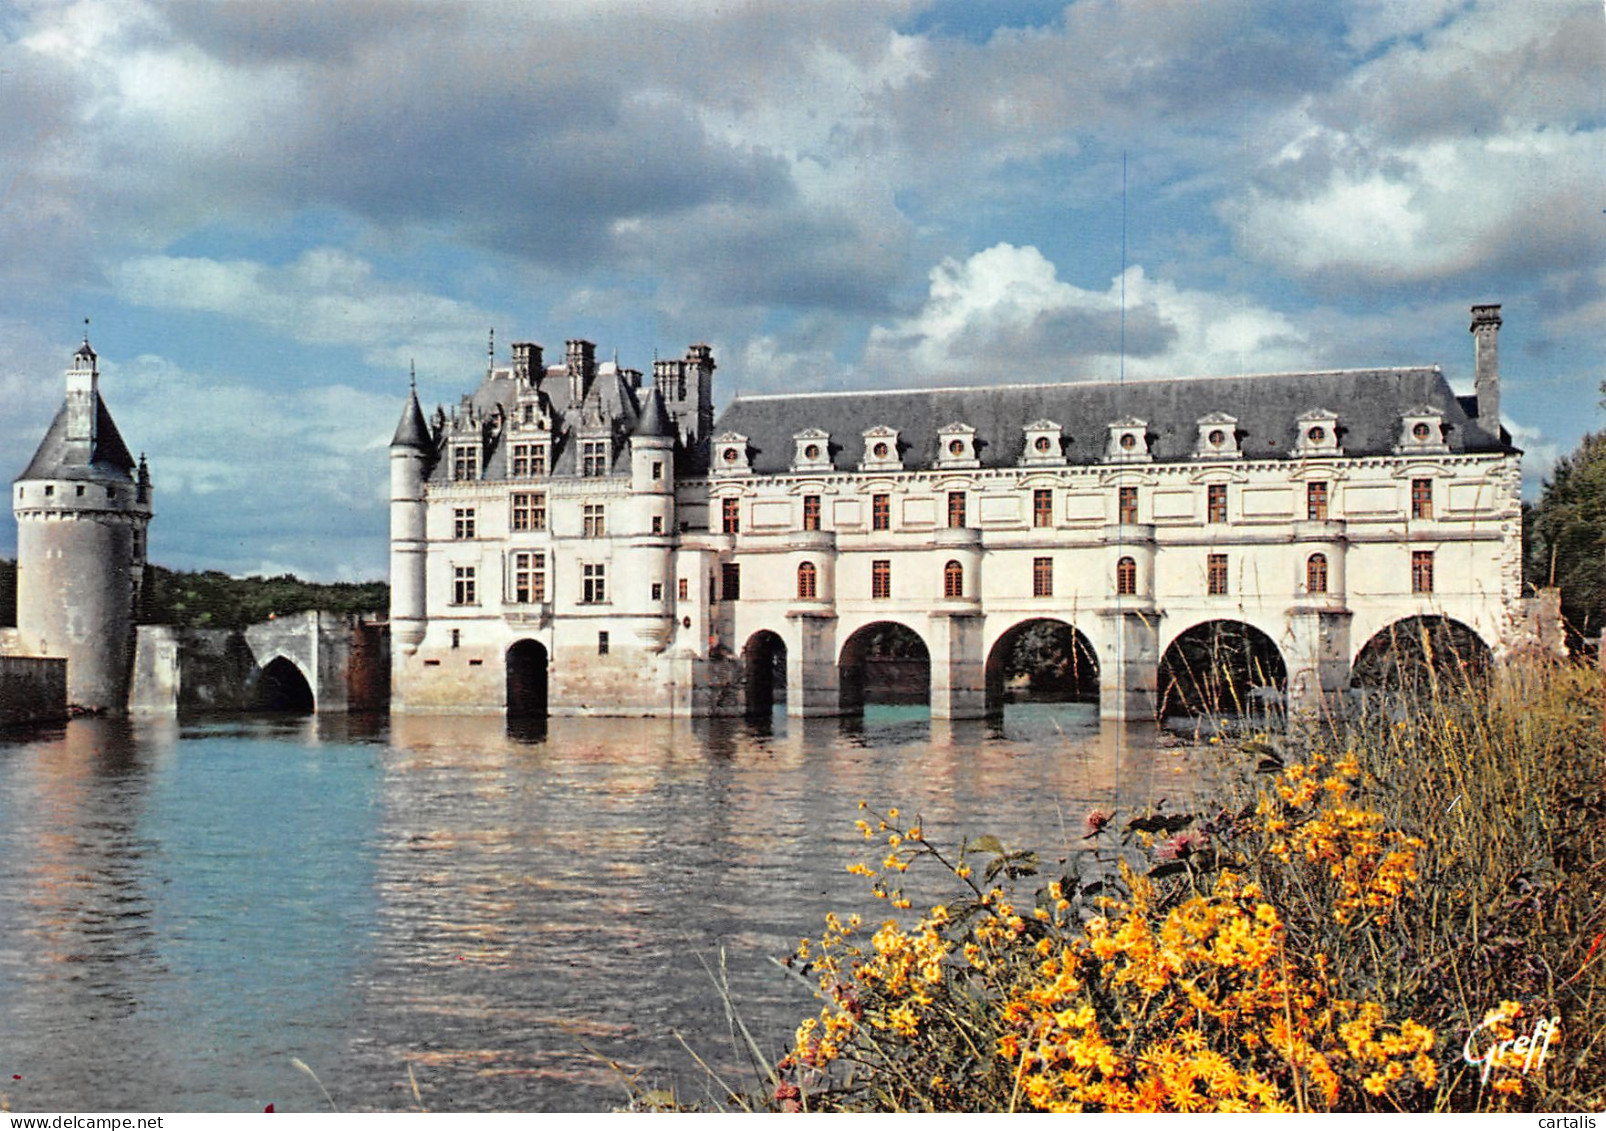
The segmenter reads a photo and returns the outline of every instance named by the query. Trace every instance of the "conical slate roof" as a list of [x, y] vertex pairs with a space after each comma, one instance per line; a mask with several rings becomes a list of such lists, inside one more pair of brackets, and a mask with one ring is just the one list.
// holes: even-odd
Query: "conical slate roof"
[[636, 437], [655, 438], [672, 438], [676, 435], [674, 426], [665, 408], [659, 389], [655, 385], [650, 391], [642, 407], [639, 420], [632, 434]]
[[131, 481], [136, 464], [120, 434], [104, 402], [96, 394], [97, 420], [95, 430], [96, 438], [92, 445], [81, 442], [69, 442], [67, 438], [67, 405], [63, 403], [28, 466], [17, 480], [50, 479], [78, 479]]
[[391, 447], [404, 446], [430, 452], [433, 448], [432, 438], [414, 388], [410, 394], [397, 429], [391, 443]]

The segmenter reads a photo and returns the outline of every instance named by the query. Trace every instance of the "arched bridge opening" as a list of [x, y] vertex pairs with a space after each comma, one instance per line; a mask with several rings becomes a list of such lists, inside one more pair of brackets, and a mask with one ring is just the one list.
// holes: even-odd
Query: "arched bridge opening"
[[1286, 693], [1287, 671], [1281, 652], [1270, 636], [1249, 624], [1231, 620], [1213, 620], [1196, 625], [1178, 636], [1164, 652], [1158, 670], [1159, 716], [1223, 716], [1261, 714], [1281, 707]]
[[989, 714], [1001, 713], [1007, 703], [1025, 702], [1092, 703], [1099, 702], [1099, 667], [1093, 647], [1087, 637], [1072, 625], [1054, 618], [1036, 618], [1019, 623], [1001, 635], [988, 654], [985, 669], [986, 706]]
[[277, 656], [262, 668], [256, 680], [253, 706], [255, 710], [299, 714], [312, 714], [317, 706], [313, 689], [299, 667], [285, 656]]
[[843, 645], [839, 658], [840, 706], [845, 713], [856, 713], [871, 704], [930, 704], [930, 651], [918, 633], [901, 623], [886, 621], [867, 625], [854, 632]]
[[750, 718], [769, 718], [777, 705], [786, 702], [788, 653], [784, 640], [774, 631], [761, 630], [750, 636], [742, 652], [745, 695], [745, 713]]
[[537, 640], [521, 639], [510, 646], [505, 656], [506, 684], [506, 714], [509, 719], [546, 719], [548, 711], [549, 658], [546, 647]]
[[1487, 678], [1492, 666], [1492, 652], [1475, 631], [1462, 623], [1441, 615], [1414, 616], [1397, 621], [1375, 634], [1360, 650], [1351, 669], [1350, 685], [1355, 688], [1408, 694], [1429, 693], [1437, 686], [1459, 689]]

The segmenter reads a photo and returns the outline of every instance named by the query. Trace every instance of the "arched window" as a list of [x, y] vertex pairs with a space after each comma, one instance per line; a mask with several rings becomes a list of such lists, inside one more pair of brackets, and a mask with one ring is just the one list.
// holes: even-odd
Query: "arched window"
[[1308, 593], [1315, 594], [1325, 594], [1328, 590], [1328, 561], [1323, 553], [1314, 553], [1307, 559], [1306, 576], [1306, 588]]
[[1119, 559], [1116, 569], [1116, 586], [1118, 595], [1135, 595], [1137, 591], [1137, 566], [1134, 558], [1127, 556]]
[[797, 573], [797, 598], [802, 599], [815, 599], [817, 595], [817, 569], [812, 562], [805, 561], [798, 566]]
[[957, 561], [949, 560], [944, 567], [944, 597], [949, 598], [962, 598], [964, 594], [964, 575], [963, 566]]

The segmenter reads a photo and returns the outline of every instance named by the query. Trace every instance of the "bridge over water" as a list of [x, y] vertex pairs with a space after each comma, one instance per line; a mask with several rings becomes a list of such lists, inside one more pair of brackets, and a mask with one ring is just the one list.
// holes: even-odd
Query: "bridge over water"
[[171, 713], [181, 710], [342, 712], [386, 709], [389, 697], [389, 650], [387, 622], [323, 612], [311, 611], [276, 618], [238, 630], [141, 626], [137, 631], [129, 709], [141, 713]]

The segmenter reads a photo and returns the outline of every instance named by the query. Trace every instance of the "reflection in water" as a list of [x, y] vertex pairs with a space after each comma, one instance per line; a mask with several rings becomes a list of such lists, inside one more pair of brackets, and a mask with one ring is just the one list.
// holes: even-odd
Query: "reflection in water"
[[292, 1055], [311, 1063], [344, 1109], [406, 1109], [411, 1066], [431, 1110], [592, 1109], [621, 1103], [625, 1094], [605, 1058], [643, 1069], [643, 1080], [699, 1095], [703, 1085], [676, 1032], [712, 1063], [739, 1073], [722, 1005], [701, 962], [726, 962], [735, 999], [759, 1039], [778, 1046], [811, 1004], [769, 961], [817, 930], [825, 909], [863, 906], [861, 886], [844, 870], [865, 848], [853, 826], [859, 798], [920, 814], [928, 833], [946, 841], [990, 831], [1010, 844], [1040, 848], [1049, 862], [1073, 845], [1089, 807], [1183, 793], [1192, 777], [1181, 748], [1156, 748], [1153, 727], [1100, 727], [1091, 704], [1013, 706], [1002, 721], [931, 721], [923, 707], [872, 705], [860, 719], [718, 721], [555, 719], [543, 724], [460, 717], [230, 719], [183, 725], [85, 721], [0, 748], [0, 1070], [25, 1076], [11, 1098], [17, 1109], [319, 1109], [317, 1087], [288, 1065]]

